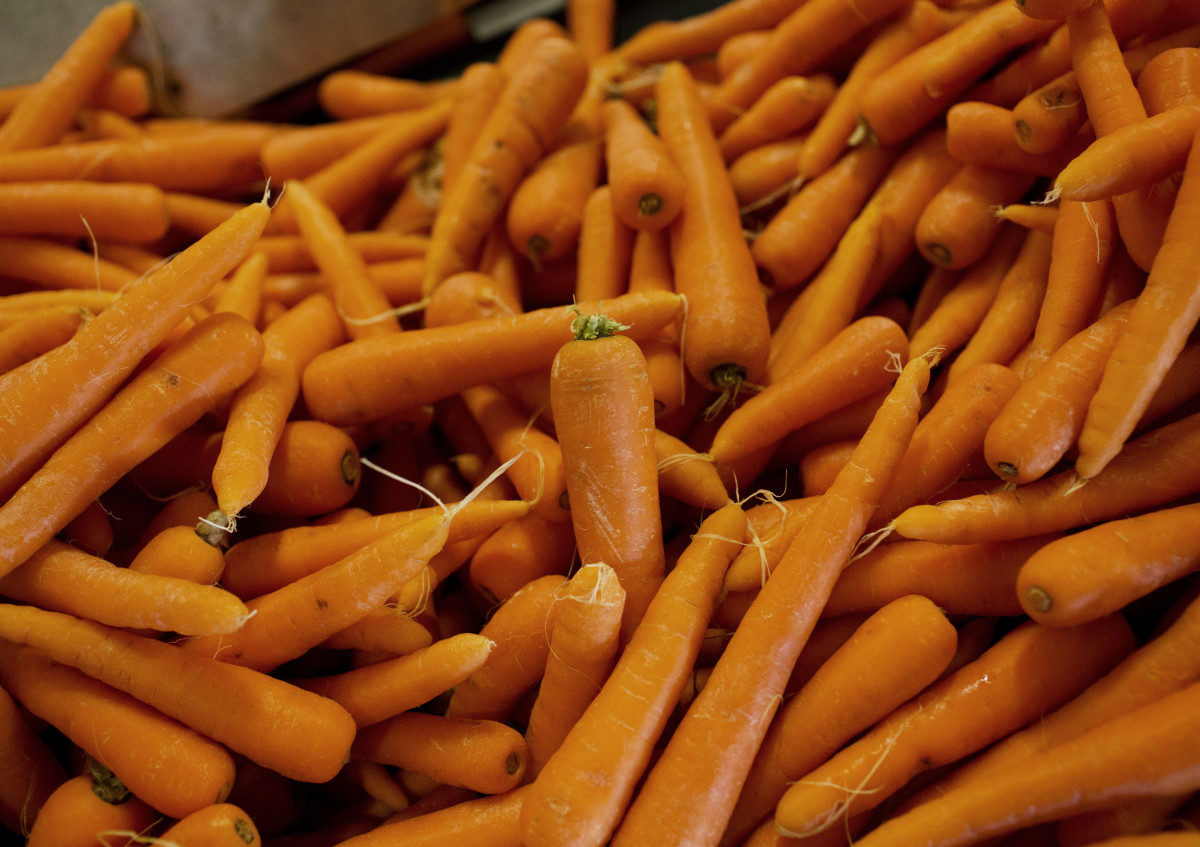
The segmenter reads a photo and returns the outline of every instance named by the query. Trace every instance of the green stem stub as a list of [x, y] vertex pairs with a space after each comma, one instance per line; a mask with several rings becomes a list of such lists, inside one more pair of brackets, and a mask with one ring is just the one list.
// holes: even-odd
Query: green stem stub
[[611, 336], [620, 331], [628, 329], [628, 325], [621, 324], [605, 315], [599, 314], [586, 315], [573, 308], [577, 315], [570, 325], [575, 340], [593, 340]]

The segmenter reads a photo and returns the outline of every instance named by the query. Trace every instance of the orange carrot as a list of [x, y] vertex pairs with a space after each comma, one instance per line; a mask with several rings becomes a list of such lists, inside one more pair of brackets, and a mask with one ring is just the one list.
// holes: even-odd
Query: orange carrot
[[453, 79], [428, 83], [349, 68], [329, 72], [319, 82], [316, 95], [320, 106], [332, 118], [342, 121], [369, 116], [422, 108], [444, 98], [453, 96], [455, 87]]
[[253, 509], [262, 514], [310, 517], [327, 514], [347, 505], [357, 492], [361, 483], [361, 458], [357, 445], [345, 430], [320, 421], [306, 420], [291, 420], [284, 423], [266, 470], [266, 483], [252, 504]]
[[206, 530], [210, 527], [206, 524], [199, 528], [194, 525], [181, 525], [171, 526], [154, 534], [129, 562], [128, 569], [135, 572], [186, 579], [201, 585], [215, 585], [224, 571], [224, 554], [219, 544], [208, 540]]
[[140, 798], [131, 796], [128, 787], [103, 766], [97, 763], [90, 766], [88, 773], [81, 773], [62, 783], [43, 808], [44, 814], [33, 820], [26, 844], [36, 847], [54, 847], [65, 844], [100, 843], [100, 834], [106, 832], [142, 832], [156, 823], [156, 812]]
[[231, 803], [216, 803], [195, 812], [177, 821], [162, 831], [158, 838], [164, 841], [192, 845], [196, 847], [244, 847], [261, 841], [261, 836], [254, 822], [246, 811]]
[[612, 0], [569, 0], [565, 11], [567, 31], [580, 47], [585, 57], [590, 62], [599, 58], [613, 48], [614, 34], [616, 23], [616, 3]]
[[69, 340], [89, 316], [85, 311], [67, 306], [58, 308], [50, 307], [33, 311], [26, 319], [0, 330], [0, 373], [11, 370]]
[[61, 181], [51, 180], [30, 183], [20, 182], [0, 184], [0, 232], [15, 235], [45, 235], [149, 243], [166, 235], [169, 221], [166, 197], [162, 190], [153, 185], [142, 183], [98, 183], [82, 180]]
[[788, 75], [769, 86], [757, 100], [722, 131], [718, 139], [721, 152], [727, 162], [731, 162], [751, 149], [795, 134], [815, 123], [833, 98], [836, 87], [834, 80], [828, 74], [813, 74], [808, 76]]
[[918, 247], [924, 257], [935, 264], [955, 269], [962, 269], [976, 262], [996, 237], [1002, 223], [992, 210], [1018, 201], [1036, 179], [1033, 175], [975, 165], [964, 165], [930, 201], [918, 220], [915, 233]]
[[66, 771], [36, 730], [36, 725], [8, 693], [0, 688], [0, 750], [4, 754], [0, 761], [0, 822], [14, 833], [25, 834], [50, 796], [68, 777]]
[[739, 33], [772, 28], [800, 5], [797, 0], [734, 0], [678, 21], [658, 21], [641, 28], [629, 39], [616, 48], [618, 53], [629, 62], [637, 64], [649, 64], [715, 53], [728, 38]]
[[604, 301], [628, 292], [629, 268], [635, 231], [617, 216], [612, 190], [608, 185], [600, 185], [594, 189], [584, 203], [578, 244], [576, 252], [577, 264], [575, 296], [578, 300], [587, 302]]
[[602, 107], [606, 180], [612, 191], [614, 211], [627, 226], [640, 230], [659, 230], [671, 223], [681, 208], [684, 188], [684, 178], [662, 139], [653, 132], [634, 108], [624, 100], [609, 100]]

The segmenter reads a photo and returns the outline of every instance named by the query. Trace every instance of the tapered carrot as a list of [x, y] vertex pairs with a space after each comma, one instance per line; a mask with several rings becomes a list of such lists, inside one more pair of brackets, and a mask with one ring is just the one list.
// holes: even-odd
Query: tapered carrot
[[24, 835], [53, 791], [68, 779], [67, 772], [36, 729], [36, 725], [8, 693], [0, 688], [0, 748], [3, 752], [0, 768], [0, 822], [13, 832]]
[[[724, 828], [755, 753], [759, 747], [797, 657], [812, 630], [839, 572], [844, 568], [915, 426], [922, 393], [928, 384], [930, 359], [922, 357], [906, 365], [849, 463], [811, 515], [747, 611], [701, 693], [686, 712], [618, 830], [613, 844], [713, 842]], [[707, 763], [702, 769], [695, 764], [697, 754]]]
[[1122, 799], [1194, 791], [1194, 769], [1188, 766], [1197, 756], [1185, 727], [1200, 686], [1194, 685], [1124, 715], [1025, 761], [1021, 766], [995, 776], [983, 790], [954, 791], [880, 825], [857, 842], [868, 847], [912, 843], [911, 838], [936, 838], [939, 844], [952, 845], [973, 843], [987, 836], [1003, 834], [1018, 828], [1103, 806]]
[[[222, 397], [230, 394], [250, 376], [263, 356], [259, 333], [241, 317], [224, 312], [201, 323], [119, 393], [82, 428], [69, 438], [0, 509], [5, 573], [15, 567], [51, 537], [88, 503], [177, 433], [194, 423]], [[119, 451], [112, 447], [110, 431], [130, 431]]]
[[509, 198], [522, 176], [531, 168], [564, 125], [586, 85], [587, 63], [576, 46], [562, 38], [544, 38], [531, 49], [532, 55], [513, 74], [478, 135], [466, 166], [443, 199], [434, 221], [424, 287], [427, 294], [449, 274], [473, 268], [483, 238], [502, 210], [503, 201]]
[[158, 817], [156, 811], [140, 798], [131, 796], [127, 787], [102, 765], [93, 764], [87, 773], [78, 774], [61, 784], [51, 797], [44, 814], [33, 820], [26, 844], [35, 847], [70, 844], [99, 843], [103, 832], [141, 832], [152, 826]]
[[373, 611], [356, 623], [332, 635], [321, 643], [322, 647], [338, 650], [354, 650], [369, 651], [379, 655], [388, 654], [394, 657], [403, 656], [428, 646], [432, 643], [432, 634], [424, 624], [388, 604]]
[[440, 99], [453, 96], [454, 84], [452, 80], [438, 81], [431, 83], [401, 78], [346, 67], [325, 75], [318, 84], [317, 97], [319, 104], [332, 118], [341, 121], [373, 115], [417, 109], [430, 105]]
[[294, 128], [272, 138], [263, 145], [261, 153], [262, 163], [268, 175], [274, 182], [306, 177], [363, 143], [391, 121], [392, 116], [383, 114], [355, 119], [349, 119]]
[[228, 797], [237, 769], [229, 751], [217, 742], [167, 716], [156, 709], [69, 666], [54, 661], [37, 650], [6, 642], [0, 643], [0, 677], [5, 689], [29, 711], [52, 727], [118, 777], [135, 796], [165, 815], [183, 815]]
[[672, 158], [664, 142], [650, 128], [634, 107], [624, 100], [610, 100], [602, 106], [606, 180], [612, 191], [614, 211], [626, 225], [639, 230], [658, 230], [672, 223], [682, 204], [684, 176]]
[[442, 190], [448, 192], [460, 173], [477, 134], [507, 81], [507, 73], [498, 64], [491, 62], [476, 62], [467, 66], [460, 75], [457, 96], [442, 139]]
[[126, 42], [136, 25], [137, 9], [133, 3], [118, 1], [101, 9], [37, 83], [24, 94], [0, 127], [0, 153], [46, 146], [55, 143], [70, 126], [77, 112], [89, 97], [108, 67], [110, 61]]
[[655, 433], [655, 450], [658, 462], [659, 493], [699, 508], [714, 511], [728, 502], [729, 496], [710, 455], [697, 452], [684, 441], [658, 428]]
[[72, 340], [48, 354], [0, 377], [6, 412], [0, 456], [0, 496], [7, 498], [68, 435], [104, 403], [145, 354], [159, 343], [195, 302], [209, 292], [219, 279], [248, 253], [270, 214], [265, 202], [247, 206], [220, 228], [176, 256], [172, 262], [127, 289], [115, 303], [82, 327]]
[[892, 320], [880, 317], [866, 317], [858, 320], [834, 336], [790, 374], [773, 383], [734, 410], [721, 424], [708, 451], [718, 463], [729, 461], [777, 442], [787, 434], [833, 410], [885, 387], [893, 381], [897, 364], [906, 358], [907, 340], [901, 327]]
[[454, 690], [444, 712], [448, 717], [508, 721], [522, 695], [536, 686], [541, 677], [549, 653], [549, 634], [545, 625], [551, 608], [567, 581], [565, 576], [549, 575], [529, 583], [506, 600], [480, 629], [480, 634], [493, 640], [496, 645], [487, 661]]
[[301, 781], [322, 782], [332, 778], [344, 760], [354, 733], [354, 720], [336, 703], [256, 671], [201, 657], [173, 645], [66, 615], [5, 604], [0, 618], [5, 638], [30, 647], [130, 695], [144, 703], [265, 766]]
[[[604, 844], [616, 826], [647, 764], [698, 654], [706, 624], [720, 587], [723, 572], [740, 544], [745, 525], [744, 513], [738, 505], [730, 503], [705, 520], [652, 602], [603, 687], [535, 779], [521, 810], [521, 836], [529, 847], [553, 844]], [[599, 755], [595, 744], [604, 744]]]
[[787, 75], [771, 85], [757, 100], [722, 131], [718, 139], [722, 154], [728, 163], [760, 145], [796, 134], [813, 124], [832, 100], [836, 86], [831, 76], [824, 74], [812, 74], [805, 76]]
[[803, 687], [781, 707], [752, 766], [720, 843], [736, 846], [761, 821], [770, 816], [789, 782], [809, 772], [859, 732], [863, 732], [931, 684], [955, 653], [958, 632], [931, 600], [913, 593], [890, 602], [856, 628], [850, 639], [829, 657]]
[[[1183, 268], [1190, 267], [1193, 244], [1185, 234], [1188, 210], [1200, 200], [1200, 180], [1195, 179], [1200, 170], [1200, 145], [1194, 144], [1167, 231], [1143, 291], [1138, 297], [1124, 329], [1106, 365], [1103, 377], [1090, 404], [1078, 442], [1079, 452], [1076, 467], [1082, 478], [1092, 478], [1120, 452], [1171, 362], [1177, 357], [1200, 314], [1200, 289]], [[1118, 207], [1118, 227], [1121, 220]]]
[[616, 48], [618, 53], [630, 62], [637, 64], [649, 64], [715, 53], [728, 38], [739, 33], [772, 28], [801, 4], [796, 0], [736, 0], [682, 19], [658, 21], [643, 27]]
[[[560, 346], [570, 338], [570, 315], [560, 307], [546, 307], [518, 315], [481, 320], [455, 326], [412, 330], [388, 338], [366, 339], [342, 345], [316, 357], [303, 372], [302, 389], [312, 415], [336, 424], [369, 422], [401, 410], [445, 397], [469, 385], [518, 374], [549, 364]], [[628, 295], [603, 303], [603, 311], [615, 320], [631, 326], [627, 332], [637, 339], [646, 337], [676, 320], [683, 307], [679, 296], [668, 291]], [[386, 394], [377, 390], [381, 380], [390, 381], [396, 388]], [[446, 355], [461, 363], [453, 368], [441, 367]], [[597, 304], [579, 304], [580, 311], [597, 311]]]
[[314, 294], [290, 309], [262, 332], [264, 356], [257, 371], [234, 395], [212, 475], [212, 484], [220, 508], [228, 516], [235, 517], [261, 494], [268, 482], [270, 460], [282, 434], [284, 425], [298, 398], [301, 371], [318, 353], [334, 347], [345, 339], [343, 324], [330, 298], [323, 294]]
[[1200, 417], [1191, 415], [1150, 431], [1132, 442], [1100, 473], [1085, 481], [1072, 468], [1010, 491], [1002, 491], [929, 505], [912, 506], [893, 521], [894, 530], [905, 537], [956, 543], [1023, 537], [1039, 533], [1069, 529], [1147, 509], [1200, 490], [1200, 480], [1187, 464], [1178, 462], [1176, 450], [1189, 450], [1200, 432]]
[[[503, 793], [479, 796], [469, 795], [471, 799], [464, 799], [456, 793], [450, 794], [449, 805], [435, 804], [430, 811], [415, 816], [399, 813], [395, 821], [386, 821], [371, 830], [338, 843], [337, 847], [383, 847], [400, 842], [413, 847], [448, 847], [460, 843], [470, 843], [496, 847], [516, 847], [520, 844], [519, 814], [528, 789], [524, 786]], [[432, 794], [441, 793], [438, 788]]]
[[210, 541], [207, 532], [209, 526], [205, 524], [199, 529], [194, 525], [175, 525], [155, 533], [130, 561], [128, 567], [131, 572], [136, 572], [185, 579], [200, 585], [215, 585], [224, 571], [224, 554], [218, 538]]
[[796, 159], [805, 136], [792, 136], [751, 150], [731, 162], [728, 167], [730, 182], [743, 213], [749, 215], [760, 210], [770, 210], [794, 195], [799, 186]]
[[1128, 300], [1070, 339], [1048, 358], [1040, 370], [1029, 376], [989, 427], [984, 443], [985, 458], [1001, 479], [1021, 484], [1040, 478], [1057, 464], [1074, 444], [1082, 428], [1087, 405], [1099, 384], [1105, 363], [1126, 323], [1133, 304]]
[[1195, 504], [1156, 510], [1137, 516], [1110, 521], [1084, 530], [1047, 546], [1033, 555], [1018, 576], [1017, 591], [1026, 612], [1048, 626], [1071, 626], [1108, 614], [1200, 567], [1200, 554], [1190, 525], [1200, 509]]
[[578, 244], [576, 252], [577, 262], [575, 297], [581, 301], [591, 302], [608, 300], [628, 292], [629, 268], [635, 231], [617, 216], [611, 188], [607, 185], [600, 185], [594, 189], [584, 203]]
[[755, 383], [763, 376], [769, 352], [769, 322], [754, 263], [742, 233], [738, 210], [715, 136], [706, 118], [698, 87], [683, 63], [671, 63], [663, 70], [656, 87], [659, 132], [679, 167], [687, 176], [683, 208], [672, 225], [671, 250], [677, 291], [687, 299], [683, 332], [686, 339], [682, 346], [687, 371], [701, 385], [732, 395], [743, 382]]
[[627, 639], [646, 609], [666, 571], [657, 478], [654, 409], [644, 356], [634, 340], [618, 333], [623, 327], [604, 315], [580, 315], [573, 324], [574, 339], [564, 344], [554, 358], [551, 375], [550, 401], [566, 476], [566, 487], [580, 560], [584, 565], [602, 562], [614, 569], [626, 594], [621, 633]]

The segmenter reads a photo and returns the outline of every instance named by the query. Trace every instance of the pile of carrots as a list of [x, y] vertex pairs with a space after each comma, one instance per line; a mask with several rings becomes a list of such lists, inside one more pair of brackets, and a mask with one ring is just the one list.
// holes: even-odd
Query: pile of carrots
[[152, 107], [152, 73], [121, 58], [139, 22], [135, 4], [121, 0], [103, 9], [38, 83], [0, 91], [0, 821], [14, 845], [657, 847], [1200, 844], [1200, 352], [1200, 6], [1186, 0], [738, 0], [616, 40], [614, 0], [569, 0], [564, 19], [530, 18], [488, 59], [437, 81], [348, 66], [319, 80], [320, 121], [167, 117]]

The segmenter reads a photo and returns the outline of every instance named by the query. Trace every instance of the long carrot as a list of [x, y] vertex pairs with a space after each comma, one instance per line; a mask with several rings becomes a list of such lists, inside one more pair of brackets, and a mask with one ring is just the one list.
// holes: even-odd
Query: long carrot
[[[686, 712], [617, 831], [614, 844], [715, 842], [727, 823], [738, 792], [773, 715], [792, 668], [839, 573], [844, 568], [916, 424], [921, 396], [929, 379], [930, 359], [922, 357], [906, 365], [850, 462], [815, 509], [748, 610], [701, 693]], [[696, 755], [705, 761], [703, 768], [696, 765]]]
[[[601, 845], [607, 841], [625, 809], [661, 735], [699, 651], [707, 620], [719, 591], [724, 571], [740, 543], [745, 527], [744, 512], [735, 504], [728, 504], [705, 520], [654, 598], [603, 687], [531, 784], [521, 812], [521, 837], [529, 847], [553, 844]], [[599, 756], [595, 749], [597, 742], [605, 745]]]
[[[177, 433], [187, 428], [250, 377], [262, 358], [261, 336], [247, 321], [230, 313], [220, 313], [197, 325], [119, 393], [66, 442], [0, 508], [0, 534], [4, 573], [17, 566], [64, 526], [91, 501]], [[130, 433], [118, 450], [112, 444], [112, 431]]]
[[144, 183], [96, 183], [85, 180], [55, 181], [47, 181], [0, 184], [0, 232], [15, 235], [43, 235], [149, 243], [161, 238], [168, 232], [169, 218], [166, 194], [156, 186]]
[[637, 64], [649, 64], [693, 57], [716, 52], [727, 39], [736, 34], [756, 30], [771, 29], [799, 6], [803, 0], [735, 0], [677, 21], [658, 21], [643, 27], [628, 40], [617, 47], [618, 53], [629, 62]]
[[154, 348], [195, 302], [209, 292], [220, 278], [248, 253], [270, 214], [265, 202], [247, 206], [217, 230], [176, 256], [172, 262], [127, 289], [115, 303], [86, 324], [71, 340], [54, 351], [0, 377], [5, 410], [0, 452], [0, 496], [7, 498], [71, 432], [102, 405], [148, 351]]

